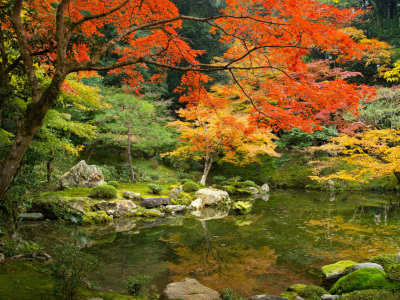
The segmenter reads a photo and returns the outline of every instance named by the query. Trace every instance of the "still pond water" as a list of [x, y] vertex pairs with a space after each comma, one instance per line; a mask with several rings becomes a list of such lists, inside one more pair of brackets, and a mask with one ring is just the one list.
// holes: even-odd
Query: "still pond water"
[[[100, 263], [100, 270], [96, 280], [103, 290], [124, 291], [121, 283], [124, 277], [137, 272], [153, 276], [154, 282], [160, 291], [169, 283], [189, 277], [195, 278], [208, 287], [221, 291], [228, 287], [233, 289], [243, 296], [266, 293], [276, 295], [284, 291], [293, 283], [321, 284], [321, 266], [340, 260], [348, 259], [362, 262], [375, 255], [386, 253], [397, 253], [400, 249], [400, 195], [360, 194], [349, 195], [296, 191], [271, 192], [268, 199], [255, 199], [253, 206], [252, 213], [247, 215], [238, 215], [233, 212], [218, 212], [208, 211], [206, 215], [181, 217], [177, 215], [153, 221], [144, 220], [118, 221], [113, 224], [84, 227], [84, 231], [93, 239], [87, 251], [98, 256]], [[57, 243], [57, 233], [51, 233], [42, 226], [31, 225], [26, 226], [26, 233], [48, 244]]]

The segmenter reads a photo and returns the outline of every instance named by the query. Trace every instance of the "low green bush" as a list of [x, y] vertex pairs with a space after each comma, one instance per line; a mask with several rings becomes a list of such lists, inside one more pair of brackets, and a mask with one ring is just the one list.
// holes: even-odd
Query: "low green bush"
[[244, 186], [249, 187], [256, 187], [256, 184], [253, 182], [255, 181], [247, 180], [243, 182]]
[[244, 298], [238, 295], [237, 292], [236, 292], [230, 288], [226, 288], [225, 291], [221, 292], [220, 293], [223, 300], [243, 300]]
[[129, 276], [124, 279], [122, 283], [124, 287], [128, 292], [130, 295], [137, 296], [139, 295], [139, 293], [146, 299], [157, 299], [159, 295], [155, 294], [157, 290], [154, 284], [151, 284], [152, 280], [153, 280], [152, 276], [139, 274], [140, 273], [136, 273], [134, 274]]
[[231, 185], [232, 186], [236, 188], [243, 188], [244, 187], [244, 183], [242, 182], [232, 182]]
[[154, 194], [158, 194], [163, 190], [165, 189], [161, 186], [156, 184], [149, 184], [148, 187], [152, 192]]
[[323, 288], [318, 286], [312, 285], [307, 285], [302, 289], [301, 289], [297, 292], [299, 296], [305, 299], [320, 299], [320, 295], [321, 296], [324, 294], [328, 294], [328, 292]]
[[226, 177], [222, 175], [217, 175], [213, 177], [213, 180], [216, 181], [225, 181], [226, 179]]
[[188, 193], [198, 191], [200, 189], [199, 185], [194, 182], [189, 182], [191, 181], [187, 182], [183, 185], [183, 190]]
[[185, 192], [180, 192], [179, 197], [178, 199], [173, 199], [172, 202], [173, 204], [178, 205], [189, 205], [193, 200], [190, 194], [189, 194]]
[[114, 186], [110, 185], [99, 185], [101, 186], [96, 186], [92, 188], [92, 190], [90, 194], [90, 197], [104, 199], [111, 199], [116, 197], [117, 195], [117, 190]]
[[366, 289], [368, 290], [355, 291], [350, 293], [344, 294], [343, 295], [341, 299], [346, 300], [400, 300], [400, 294], [395, 294], [391, 292], [383, 290], [371, 289]]
[[116, 187], [114, 188], [118, 188], [119, 184], [117, 181], [110, 181], [106, 184]]
[[239, 201], [235, 203], [234, 202], [233, 209], [239, 214], [246, 214], [250, 213], [252, 208], [252, 204], [250, 202], [246, 201]]
[[231, 183], [228, 181], [223, 181], [219, 184], [222, 186], [229, 186]]

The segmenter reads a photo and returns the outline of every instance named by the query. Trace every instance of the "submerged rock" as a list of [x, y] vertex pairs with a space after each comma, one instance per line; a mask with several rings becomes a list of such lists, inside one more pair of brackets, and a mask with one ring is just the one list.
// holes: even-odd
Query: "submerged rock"
[[184, 205], [167, 205], [164, 210], [165, 212], [170, 213], [181, 213], [186, 211], [186, 206]]
[[204, 204], [205, 205], [216, 205], [220, 203], [230, 202], [229, 194], [225, 191], [214, 189], [208, 188], [204, 188], [206, 189], [201, 189], [196, 192], [196, 196], [199, 200], [200, 198]]
[[161, 206], [170, 205], [171, 203], [170, 199], [165, 197], [152, 197], [148, 198], [144, 198], [141, 203], [140, 205], [146, 208], [150, 208], [157, 207]]
[[44, 216], [42, 213], [37, 212], [34, 212], [30, 213], [23, 213], [18, 216], [24, 220], [31, 221], [43, 220]]
[[221, 299], [220, 294], [216, 291], [202, 285], [198, 281], [194, 279], [187, 278], [179, 282], [176, 282], [168, 284], [162, 293], [159, 299], [162, 300], [182, 299], [193, 300], [216, 300]]
[[106, 184], [101, 170], [95, 165], [87, 165], [85, 161], [83, 160], [78, 163], [78, 164], [74, 166], [67, 172], [63, 176], [59, 178], [58, 183], [58, 188], [63, 189], [73, 187], [89, 187], [89, 188], [100, 185]]

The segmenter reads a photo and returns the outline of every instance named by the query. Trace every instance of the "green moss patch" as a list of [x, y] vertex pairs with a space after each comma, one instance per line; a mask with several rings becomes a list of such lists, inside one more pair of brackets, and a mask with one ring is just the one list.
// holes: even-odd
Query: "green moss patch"
[[333, 294], [338, 294], [349, 293], [357, 290], [374, 289], [378, 289], [392, 291], [396, 291], [400, 290], [400, 284], [391, 282], [387, 280], [385, 276], [385, 272], [378, 269], [372, 268], [363, 268], [347, 275], [339, 279], [334, 285], [330, 291]]
[[372, 257], [369, 261], [369, 262], [374, 263], [376, 263], [382, 266], [386, 272], [389, 265], [395, 264], [396, 254], [382, 254]]
[[109, 222], [113, 220], [113, 217], [109, 216], [105, 211], [98, 211], [94, 212], [88, 212], [84, 215], [82, 217], [82, 223], [87, 224], [97, 224]]
[[368, 290], [356, 291], [346, 294], [343, 295], [341, 299], [346, 300], [400, 300], [400, 294], [397, 293], [395, 294], [391, 292], [383, 290], [369, 289]]
[[336, 274], [344, 273], [347, 271], [349, 271], [349, 267], [350, 268], [357, 264], [356, 262], [347, 260], [343, 260], [345, 261], [340, 261], [334, 264], [327, 265], [322, 267], [322, 271], [325, 276], [330, 276]]

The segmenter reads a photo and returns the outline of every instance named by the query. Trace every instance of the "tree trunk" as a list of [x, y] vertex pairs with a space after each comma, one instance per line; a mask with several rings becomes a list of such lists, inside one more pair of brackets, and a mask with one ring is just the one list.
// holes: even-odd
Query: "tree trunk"
[[47, 169], [47, 183], [50, 183], [51, 179], [52, 170], [51, 167], [51, 163], [54, 159], [54, 156], [52, 156], [52, 158], [51, 156], [47, 162], [46, 161]]
[[213, 159], [212, 157], [207, 157], [205, 163], [204, 171], [201, 179], [200, 183], [202, 186], [206, 186], [206, 183], [207, 177], [212, 165]]
[[127, 151], [129, 164], [131, 179], [131, 183], [134, 183], [134, 175], [132, 162], [131, 151], [131, 131], [130, 124], [128, 124], [129, 128], [128, 129], [128, 142]]
[[34, 135], [39, 127], [42, 126], [45, 115], [49, 109], [53, 106], [56, 101], [63, 82], [65, 78], [65, 75], [56, 74], [53, 78], [53, 81], [37, 102], [28, 105], [25, 116], [19, 128], [10, 150], [0, 170], [0, 199], [2, 199], [9, 185], [10, 184], [20, 162]]
[[87, 158], [87, 161], [85, 162], [89, 163], [91, 157], [94, 151], [95, 147], [98, 142], [99, 141], [95, 141], [91, 146], [90, 149], [89, 154]]

